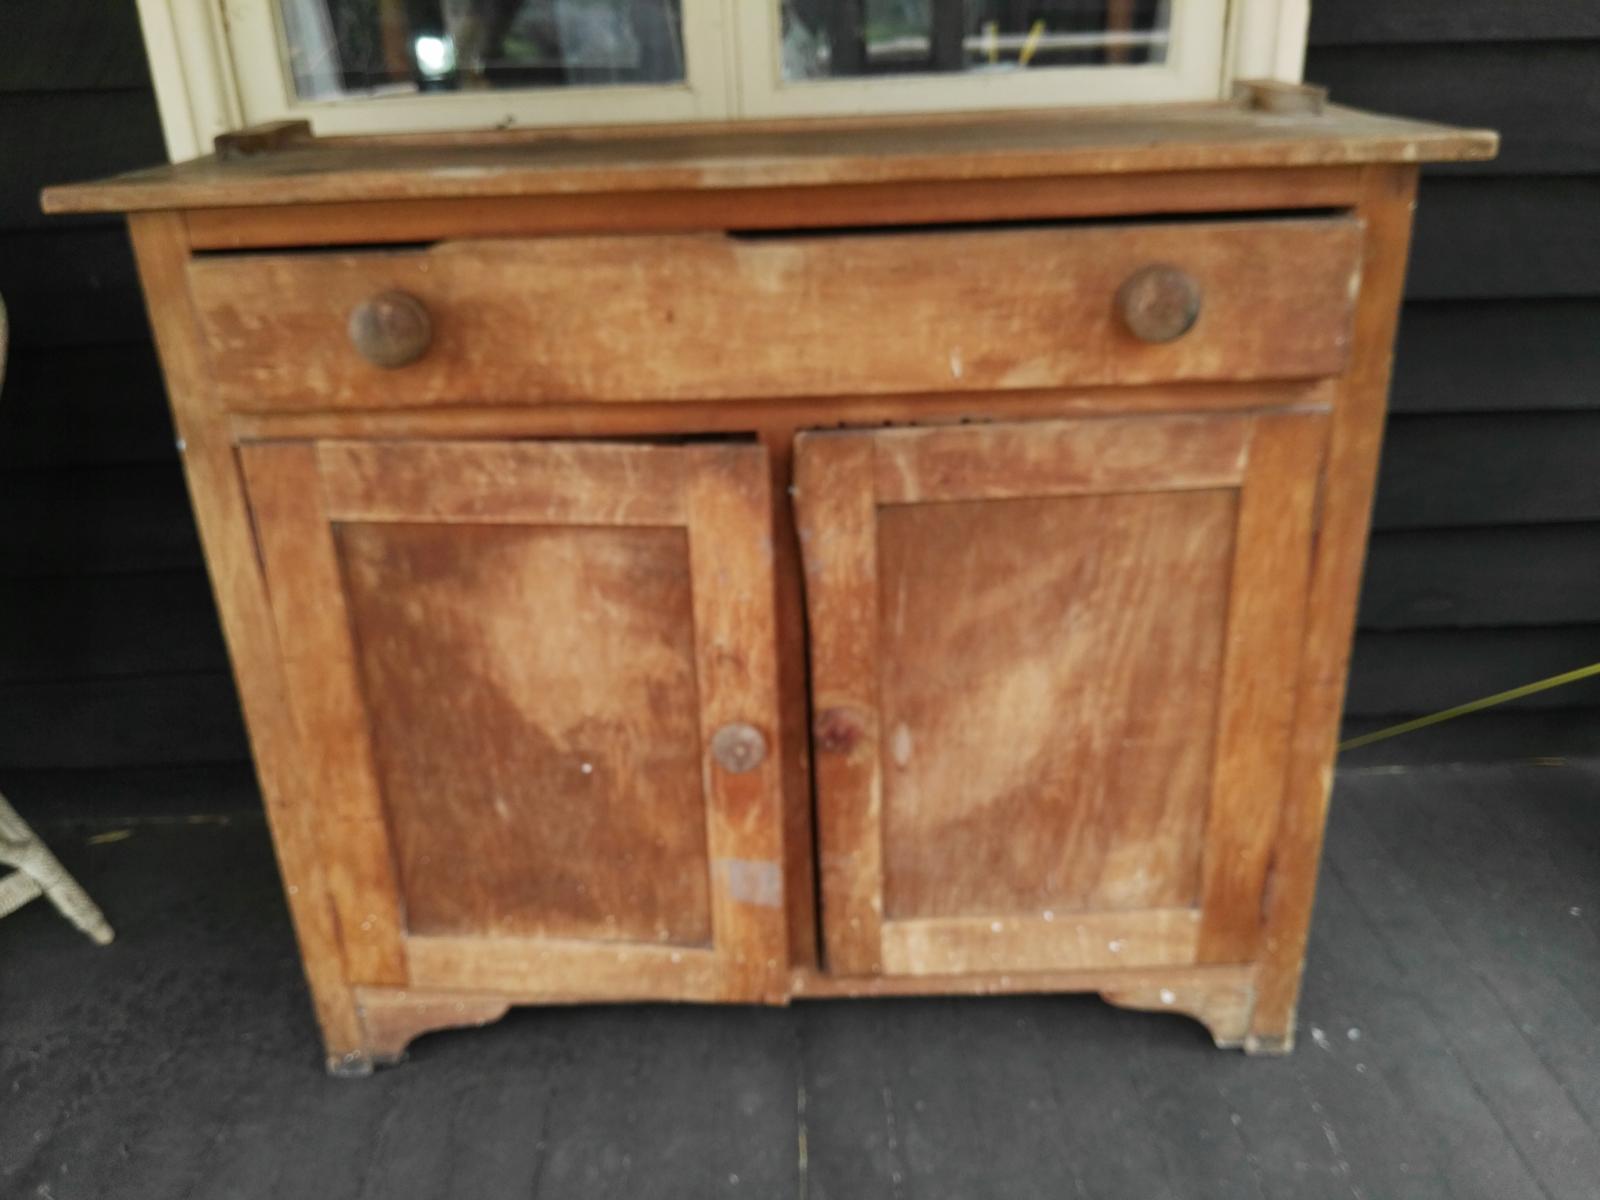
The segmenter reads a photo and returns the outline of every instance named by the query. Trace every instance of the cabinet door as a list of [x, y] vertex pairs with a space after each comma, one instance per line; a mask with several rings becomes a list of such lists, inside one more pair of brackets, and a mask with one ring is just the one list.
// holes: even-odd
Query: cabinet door
[[810, 624], [823, 925], [828, 967], [843, 974], [933, 975], [1250, 961], [1256, 951], [1262, 899], [1286, 764], [1326, 417], [1321, 412], [1114, 418], [801, 435], [795, 470]]
[[241, 453], [306, 772], [352, 983], [498, 990], [534, 999], [683, 998], [760, 999], [782, 996], [786, 975], [768, 463], [755, 445], [652, 446], [619, 444], [323, 442], [251, 444]]

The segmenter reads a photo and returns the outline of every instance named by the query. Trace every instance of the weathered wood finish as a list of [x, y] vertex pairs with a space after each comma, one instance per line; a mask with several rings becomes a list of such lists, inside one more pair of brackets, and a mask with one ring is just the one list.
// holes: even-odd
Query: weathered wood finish
[[[194, 261], [189, 274], [223, 404], [239, 411], [444, 405], [483, 402], [637, 401], [997, 390], [1153, 382], [1301, 378], [1335, 374], [1345, 361], [1360, 232], [1357, 221], [1325, 219], [754, 239], [710, 235], [601, 237], [449, 242], [427, 251], [227, 256]], [[1162, 262], [1179, 265], [1203, 291], [1199, 320], [1185, 335], [1167, 343], [1144, 343], [1127, 330], [1113, 303], [1120, 286], [1139, 270]], [[375, 296], [395, 291], [417, 297], [433, 320], [432, 346], [413, 364], [391, 370], [372, 365], [349, 340], [347, 316]], [[916, 263], [918, 286], [906, 287], [907, 263]]]
[[766, 187], [896, 184], [907, 187], [959, 180], [1023, 181], [1068, 176], [1221, 169], [1272, 169], [1493, 158], [1499, 141], [1494, 133], [1397, 119], [1331, 105], [1321, 114], [1261, 114], [1241, 102], [1091, 110], [793, 120], [578, 130], [556, 129], [326, 139], [235, 164], [208, 159], [127, 174], [97, 183], [47, 189], [43, 201], [49, 212], [104, 212], [244, 206], [646, 192], [675, 189], [715, 192]]
[[[509, 1004], [644, 999], [779, 1001], [795, 996], [1094, 991], [1116, 1004], [1193, 1014], [1224, 1044], [1271, 1052], [1290, 1045], [1418, 159], [1489, 154], [1493, 138], [1348, 113], [1278, 116], [1203, 106], [1166, 113], [775, 125], [762, 130], [317, 143], [52, 195], [58, 208], [159, 207], [133, 223], [193, 495], [330, 1066], [349, 1074], [398, 1057], [416, 1032], [495, 1019]], [[349, 309], [387, 287], [413, 292], [429, 309], [431, 344], [412, 366], [372, 367], [347, 339]], [[1171, 343], [1144, 343], [1121, 324], [1116, 289], [1148, 266], [1177, 267], [1200, 285], [1200, 317]], [[1102, 216], [1146, 218], [1100, 227], [950, 228]]]
[[325, 845], [341, 847], [329, 871], [352, 983], [604, 992], [628, 985], [633, 996], [753, 999], [781, 995], [786, 971], [780, 795], [774, 764], [730, 773], [707, 750], [717, 728], [737, 720], [775, 737], [777, 723], [766, 459], [756, 446], [683, 447], [485, 443], [377, 444], [253, 443], [241, 451], [294, 708], [320, 798]]
[[343, 524], [336, 528], [346, 601], [357, 640], [366, 714], [402, 881], [407, 927], [412, 934], [564, 937], [706, 945], [712, 941], [687, 537], [682, 529], [441, 525], [418, 523]]
[[[1282, 788], [1325, 414], [1314, 411], [1260, 416], [1159, 417], [802, 435], [797, 452], [798, 507], [811, 617], [824, 930], [830, 969], [901, 973], [1087, 968], [1111, 963], [1252, 962], [1266, 865]], [[1174, 926], [1169, 910], [1193, 919]]]

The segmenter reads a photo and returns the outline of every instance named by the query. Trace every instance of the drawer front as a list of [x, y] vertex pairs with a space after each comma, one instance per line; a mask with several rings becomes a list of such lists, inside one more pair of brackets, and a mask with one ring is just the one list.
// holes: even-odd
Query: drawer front
[[436, 405], [837, 396], [1318, 377], [1339, 373], [1346, 359], [1361, 253], [1360, 221], [1336, 218], [755, 238], [716, 235], [559, 238], [445, 243], [425, 250], [201, 258], [190, 265], [190, 281], [222, 402], [237, 412]]

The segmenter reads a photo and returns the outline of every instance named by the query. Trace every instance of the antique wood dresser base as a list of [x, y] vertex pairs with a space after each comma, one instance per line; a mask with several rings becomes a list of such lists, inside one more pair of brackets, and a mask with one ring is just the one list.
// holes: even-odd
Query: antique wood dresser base
[[1220, 1045], [1280, 1053], [1291, 1044], [1420, 160], [1489, 157], [1494, 136], [1339, 110], [1265, 113], [1235, 103], [1137, 111], [419, 139], [306, 140], [46, 193], [52, 211], [128, 211], [200, 526], [330, 1069], [355, 1074], [396, 1059], [420, 1032], [494, 1020], [515, 1004], [648, 1000], [783, 1003], [795, 997], [1063, 991], [1197, 1017]]

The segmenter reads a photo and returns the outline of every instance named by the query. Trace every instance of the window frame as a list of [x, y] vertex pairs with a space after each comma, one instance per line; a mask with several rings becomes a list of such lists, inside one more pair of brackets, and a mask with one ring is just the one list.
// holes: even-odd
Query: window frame
[[483, 128], [667, 123], [849, 114], [876, 114], [1213, 100], [1226, 97], [1236, 79], [1259, 78], [1300, 81], [1310, 0], [1174, 0], [1176, 56], [1166, 65], [1071, 67], [996, 75], [937, 75], [786, 82], [781, 79], [776, 36], [778, 0], [682, 0], [686, 78], [684, 84], [607, 86], [448, 93], [316, 101], [299, 100], [285, 68], [274, 0], [137, 0], [170, 161], [180, 162], [209, 153], [215, 136], [269, 121], [308, 118], [319, 135], [425, 132]]
[[893, 114], [1194, 101], [1220, 98], [1228, 0], [1180, 0], [1172, 5], [1171, 43], [1167, 61], [1157, 64], [1050, 67], [998, 73], [933, 72], [791, 81], [782, 78], [779, 4], [774, 0], [741, 4], [737, 11], [736, 43], [740, 51], [732, 68], [740, 74], [741, 116], [759, 119], [807, 116]]

